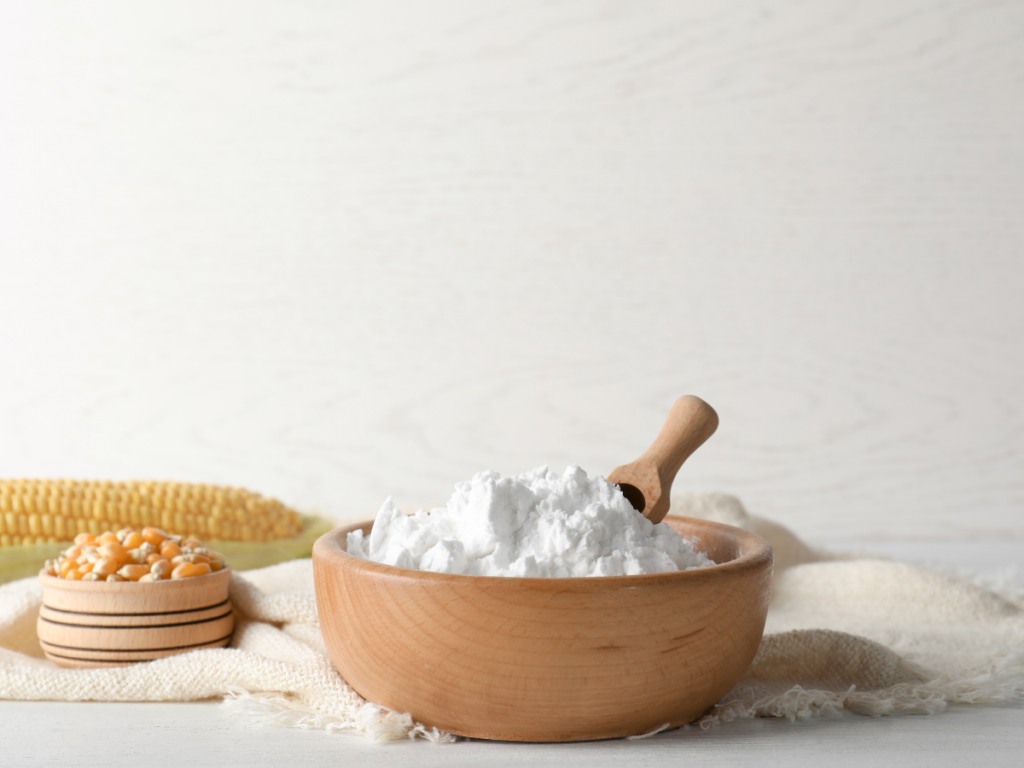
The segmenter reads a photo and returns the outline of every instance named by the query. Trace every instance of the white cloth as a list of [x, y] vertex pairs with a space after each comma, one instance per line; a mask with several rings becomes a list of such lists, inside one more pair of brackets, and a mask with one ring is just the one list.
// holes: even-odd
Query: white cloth
[[1019, 699], [1024, 692], [1024, 590], [1009, 583], [984, 585], [980, 579], [937, 573], [928, 569], [883, 559], [852, 557], [813, 550], [783, 526], [747, 513], [735, 497], [717, 493], [673, 497], [673, 513], [716, 520], [749, 530], [770, 541], [775, 552], [775, 572], [765, 635], [753, 663], [739, 683], [699, 722], [703, 727], [743, 717], [772, 716], [796, 720], [848, 711], [866, 715], [936, 714], [952, 704], [997, 704]]
[[[750, 530], [766, 538], [775, 548], [776, 562], [773, 591], [764, 640], [747, 674], [719, 704], [699, 721], [702, 728], [741, 717], [772, 716], [796, 720], [848, 711], [870, 715], [940, 712], [951, 704], [1001, 703], [1020, 697], [1024, 690], [1024, 591], [1009, 585], [985, 587], [973, 581], [887, 560], [842, 558], [813, 550], [782, 526], [746, 513], [736, 498], [722, 494], [675, 496], [673, 513], [718, 520]], [[364, 701], [332, 668], [319, 632], [310, 560], [300, 560], [234, 575], [231, 596], [236, 609], [236, 631], [230, 648], [197, 651], [148, 663], [109, 669], [65, 670], [44, 659], [34, 630], [42, 591], [35, 577], [0, 586], [0, 698], [20, 699], [132, 701], [191, 700], [225, 696], [228, 709], [257, 723], [332, 730], [356, 729], [378, 738], [421, 738], [444, 742], [452, 737], [414, 723], [411, 718]]]

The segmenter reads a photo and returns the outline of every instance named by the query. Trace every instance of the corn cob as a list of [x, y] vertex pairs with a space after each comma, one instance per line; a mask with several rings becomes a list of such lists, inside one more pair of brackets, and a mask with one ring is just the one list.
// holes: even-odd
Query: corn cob
[[97, 533], [127, 527], [155, 526], [187, 536], [213, 540], [230, 540], [246, 542], [266, 542], [298, 536], [303, 530], [303, 517], [278, 501], [242, 489], [210, 485], [151, 481], [126, 481], [19, 480], [0, 480], [0, 547], [72, 541], [78, 533]]

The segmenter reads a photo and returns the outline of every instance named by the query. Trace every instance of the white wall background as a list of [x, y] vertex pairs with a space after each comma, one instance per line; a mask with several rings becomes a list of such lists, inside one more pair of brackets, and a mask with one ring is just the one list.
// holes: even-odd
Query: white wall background
[[1024, 3], [975, 1], [697, 2], [69, 2], [0, 0], [0, 476], [151, 477], [238, 484], [341, 517], [370, 516], [389, 493], [401, 504], [441, 502], [454, 482], [488, 466], [504, 473], [574, 462], [601, 474], [641, 453], [679, 393], [700, 393], [722, 414], [720, 432], [684, 467], [679, 487], [737, 492], [749, 507], [816, 537], [1024, 539]]

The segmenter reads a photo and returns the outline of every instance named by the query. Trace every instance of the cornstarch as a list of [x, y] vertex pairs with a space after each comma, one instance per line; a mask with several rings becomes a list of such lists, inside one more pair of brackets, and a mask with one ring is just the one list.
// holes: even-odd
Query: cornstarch
[[458, 483], [447, 505], [408, 516], [399, 511], [388, 497], [378, 514], [368, 538], [360, 531], [348, 534], [347, 551], [352, 555], [399, 567], [444, 573], [489, 576], [539, 577], [580, 577], [649, 574], [710, 566], [714, 563], [665, 523], [653, 524], [632, 508], [617, 486], [598, 476], [592, 479], [578, 465], [570, 465], [561, 476], [543, 466], [517, 476], [503, 477], [492, 471], [479, 472], [470, 481]]

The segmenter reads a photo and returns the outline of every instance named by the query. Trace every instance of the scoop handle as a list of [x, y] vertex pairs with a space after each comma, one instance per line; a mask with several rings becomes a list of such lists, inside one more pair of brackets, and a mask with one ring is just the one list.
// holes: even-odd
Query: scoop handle
[[652, 444], [639, 460], [652, 462], [657, 468], [663, 489], [663, 493], [667, 496], [674, 478], [685, 461], [716, 431], [719, 421], [716, 411], [702, 399], [692, 395], [686, 395], [676, 400], [659, 434]]
[[718, 425], [718, 415], [710, 405], [696, 396], [686, 395], [676, 400], [658, 436], [645, 453], [635, 461], [617, 468], [607, 476], [610, 482], [618, 484], [629, 502], [653, 523], [661, 522], [669, 510], [671, 485], [678, 471], [687, 458], [714, 433]]

